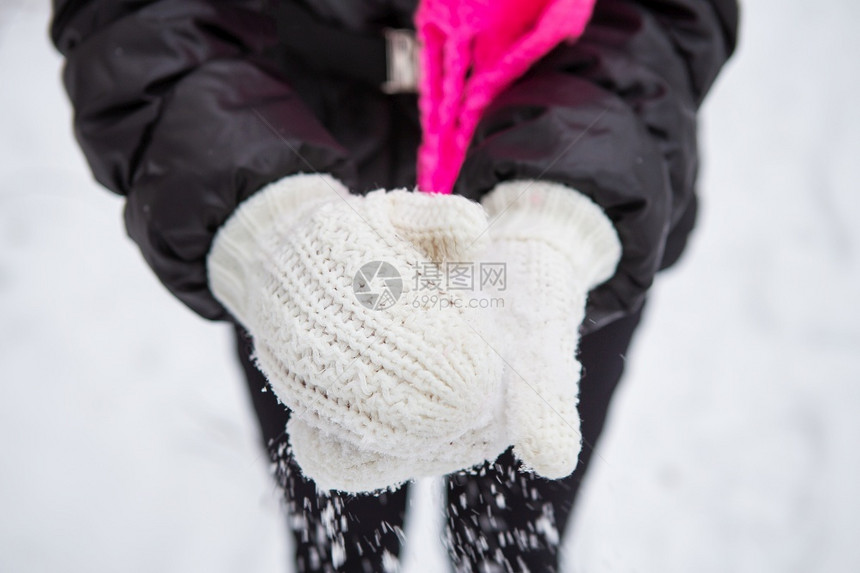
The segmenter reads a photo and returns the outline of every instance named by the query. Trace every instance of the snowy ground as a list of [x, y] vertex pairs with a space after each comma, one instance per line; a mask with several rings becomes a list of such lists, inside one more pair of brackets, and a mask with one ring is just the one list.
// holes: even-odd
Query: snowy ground
[[[685, 262], [658, 282], [646, 322], [628, 359], [629, 371], [568, 541], [566, 556], [570, 572], [860, 572], [860, 411], [859, 193], [860, 112], [857, 107], [860, 5], [852, 0], [816, 3], [759, 0], [747, 3], [741, 51], [720, 81], [703, 113], [703, 219]], [[59, 83], [60, 59], [47, 43], [47, 1], [1, 0], [0, 5], [0, 463], [0, 572], [283, 572], [288, 550], [285, 532], [225, 329], [195, 318], [161, 289], [121, 230], [121, 201], [94, 185], [69, 132], [70, 111]], [[434, 482], [424, 482], [414, 505], [406, 572], [442, 572], [444, 562], [438, 540], [439, 506]]]

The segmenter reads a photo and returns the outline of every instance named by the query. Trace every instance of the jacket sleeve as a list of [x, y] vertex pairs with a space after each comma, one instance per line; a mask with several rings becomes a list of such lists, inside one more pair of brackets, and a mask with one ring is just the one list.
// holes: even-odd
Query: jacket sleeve
[[485, 113], [475, 135], [454, 191], [477, 199], [505, 179], [546, 179], [563, 183], [593, 198], [614, 222], [624, 253], [614, 276], [590, 293], [585, 333], [639, 308], [656, 272], [672, 264], [680, 254], [695, 219], [696, 201], [694, 190], [698, 164], [696, 122], [698, 107], [735, 45], [738, 13], [735, 0], [597, 0], [593, 17], [580, 41], [556, 48], [499, 97]]
[[278, 41], [274, 20], [264, 11], [264, 1], [140, 0], [55, 0], [50, 34], [55, 46], [66, 57], [63, 80], [74, 109], [74, 132], [98, 182], [126, 197], [125, 215], [126, 229], [162, 282], [183, 302], [207, 319], [226, 318], [226, 312], [208, 291], [205, 261], [214, 233], [244, 199], [268, 183], [290, 174], [315, 171], [333, 174], [349, 184], [355, 174], [346, 153], [283, 79], [266, 64], [265, 51]]

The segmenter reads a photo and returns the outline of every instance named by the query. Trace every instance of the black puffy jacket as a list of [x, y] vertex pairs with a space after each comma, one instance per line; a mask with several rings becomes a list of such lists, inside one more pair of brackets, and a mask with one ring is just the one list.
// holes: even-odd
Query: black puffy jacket
[[[126, 229], [163, 283], [186, 304], [206, 318], [226, 318], [226, 312], [208, 291], [205, 261], [214, 234], [239, 203], [267, 183], [295, 172], [332, 172], [354, 191], [414, 186], [416, 151], [420, 136], [415, 95], [387, 95], [366, 82], [330, 72], [320, 54], [326, 51], [326, 38], [308, 33], [302, 22], [276, 21], [272, 0], [55, 0], [50, 37], [66, 59], [64, 82], [75, 111], [75, 134], [99, 183], [126, 197]], [[736, 42], [738, 8], [734, 0], [597, 0], [592, 20], [578, 43], [557, 47], [497, 99], [481, 120], [454, 191], [477, 200], [502, 179], [541, 178], [565, 183], [593, 198], [613, 220], [624, 247], [617, 275], [590, 293], [586, 331], [638, 308], [657, 271], [672, 264], [681, 253], [696, 216], [697, 109]], [[384, 27], [411, 27], [417, 0], [307, 0], [303, 4], [321, 24], [375, 41]]]

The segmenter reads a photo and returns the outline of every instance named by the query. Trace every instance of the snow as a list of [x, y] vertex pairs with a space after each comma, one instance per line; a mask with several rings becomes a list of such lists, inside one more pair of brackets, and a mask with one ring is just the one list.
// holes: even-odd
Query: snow
[[[762, 0], [745, 4], [741, 50], [720, 79], [703, 111], [703, 219], [683, 263], [660, 278], [628, 361], [628, 372], [565, 544], [567, 572], [843, 572], [860, 570], [860, 447], [860, 307], [858, 197], [860, 133], [860, 76], [853, 72], [860, 50], [853, 24], [860, 21], [860, 4], [846, 0], [815, 4]], [[59, 82], [61, 61], [47, 41], [48, 2], [4, 0], [0, 9], [0, 351], [0, 571], [19, 572], [283, 572], [288, 559], [287, 524], [281, 513], [225, 327], [198, 319], [163, 291], [123, 232], [120, 201], [94, 184], [70, 132], [70, 110]], [[428, 479], [414, 491], [404, 572], [444, 571], [440, 482]]]

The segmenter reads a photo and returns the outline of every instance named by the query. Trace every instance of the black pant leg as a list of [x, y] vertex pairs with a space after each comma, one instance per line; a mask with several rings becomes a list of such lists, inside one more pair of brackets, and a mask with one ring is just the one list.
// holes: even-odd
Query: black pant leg
[[352, 495], [318, 491], [314, 483], [303, 477], [290, 453], [288, 437], [285, 430], [290, 413], [268, 388], [265, 378], [252, 362], [252, 341], [243, 329], [237, 327], [236, 332], [239, 358], [244, 371], [253, 406], [262, 432], [264, 443], [275, 468], [275, 476], [284, 493], [287, 504], [289, 524], [294, 536], [296, 568], [298, 572], [332, 572], [336, 571], [370, 573], [384, 570], [385, 562], [398, 559], [403, 536], [402, 530], [407, 502], [407, 486], [379, 495]]
[[583, 337], [580, 343], [579, 358], [583, 366], [583, 377], [581, 381], [579, 411], [582, 423], [583, 446], [575, 472], [569, 477], [559, 480], [547, 480], [522, 471], [510, 448], [493, 463], [487, 463], [476, 472], [459, 472], [447, 477], [447, 515], [446, 544], [454, 566], [458, 572], [493, 573], [497, 571], [518, 572], [549, 572], [558, 570], [558, 552], [581, 482], [590, 464], [594, 448], [603, 429], [612, 395], [622, 375], [627, 349], [641, 316], [641, 311]]

